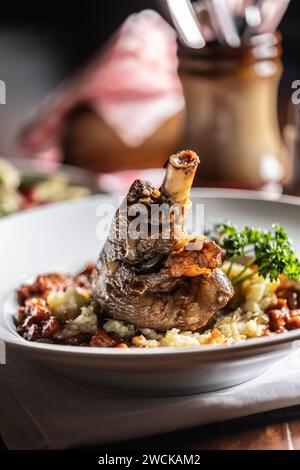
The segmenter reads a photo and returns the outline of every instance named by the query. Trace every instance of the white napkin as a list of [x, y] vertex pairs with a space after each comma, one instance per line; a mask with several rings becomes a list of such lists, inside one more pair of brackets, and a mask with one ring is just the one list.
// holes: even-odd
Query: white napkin
[[0, 366], [0, 431], [7, 446], [11, 449], [62, 449], [76, 446], [99, 445], [116, 441], [138, 438], [188, 427], [240, 417], [252, 414], [300, 404], [300, 354], [295, 350], [265, 374], [247, 383], [220, 391], [184, 397], [134, 397], [100, 392], [82, 387], [41, 366], [23, 359], [15, 354], [8, 353], [6, 365]]

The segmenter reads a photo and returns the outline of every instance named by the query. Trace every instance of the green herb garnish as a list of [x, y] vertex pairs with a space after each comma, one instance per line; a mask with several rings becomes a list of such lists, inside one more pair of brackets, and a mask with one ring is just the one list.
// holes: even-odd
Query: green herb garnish
[[[278, 224], [274, 225], [272, 231], [263, 230], [253, 227], [246, 227], [240, 231], [237, 230], [236, 226], [230, 223], [224, 223], [216, 225], [216, 230], [218, 237], [218, 244], [226, 251], [226, 258], [231, 263], [227, 274], [229, 274], [233, 263], [240, 257], [247, 257], [249, 260], [244, 269], [237, 275], [231, 279], [232, 284], [235, 285], [258, 274], [273, 281], [278, 279], [279, 275], [284, 275], [288, 278], [293, 279], [300, 279], [300, 262], [296, 255], [291, 242], [284, 228]], [[245, 274], [250, 266], [252, 270], [250, 274]]]

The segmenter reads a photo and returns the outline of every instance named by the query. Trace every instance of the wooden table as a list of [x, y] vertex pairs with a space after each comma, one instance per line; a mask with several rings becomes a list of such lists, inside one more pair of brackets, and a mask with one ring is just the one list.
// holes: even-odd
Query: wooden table
[[110, 447], [110, 448], [141, 449], [145, 448], [150, 449], [167, 449], [204, 450], [285, 450], [300, 450], [300, 406], [255, 415], [245, 418], [174, 432], [148, 438], [124, 442]]
[[[165, 450], [169, 449], [192, 450], [295, 450], [300, 450], [300, 406], [250, 416], [246, 418], [193, 428], [142, 439], [128, 441], [107, 446], [97, 447], [98, 450], [107, 448], [111, 449], [152, 450], [158, 449]], [[5, 449], [4, 444], [0, 442], [0, 449]]]

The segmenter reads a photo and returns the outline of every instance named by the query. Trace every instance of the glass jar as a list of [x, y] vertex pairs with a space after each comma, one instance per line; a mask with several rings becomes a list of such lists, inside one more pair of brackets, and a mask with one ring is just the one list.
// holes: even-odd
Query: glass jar
[[186, 113], [183, 146], [194, 150], [199, 154], [201, 163], [195, 184], [211, 186], [261, 189], [281, 183], [287, 175], [287, 155], [280, 133], [277, 114], [277, 105], [278, 85], [282, 73], [281, 54], [281, 40], [279, 34], [265, 34], [251, 38], [247, 44], [235, 49], [217, 44], [208, 46], [200, 50], [189, 49], [179, 46], [178, 52], [179, 60], [179, 74], [183, 87], [186, 103]]

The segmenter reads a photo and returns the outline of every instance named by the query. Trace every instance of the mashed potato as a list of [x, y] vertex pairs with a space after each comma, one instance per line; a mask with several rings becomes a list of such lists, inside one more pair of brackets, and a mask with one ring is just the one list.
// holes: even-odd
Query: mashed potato
[[68, 320], [76, 318], [80, 313], [80, 309], [85, 306], [87, 306], [90, 300], [90, 295], [89, 291], [85, 289], [81, 289], [71, 286], [64, 291], [53, 291], [48, 294], [47, 299], [47, 303], [51, 310], [53, 315], [57, 317], [60, 320]]
[[89, 333], [93, 334], [96, 333], [98, 326], [98, 319], [96, 315], [91, 307], [82, 307], [80, 310], [80, 314], [74, 319], [67, 321], [62, 331], [58, 333], [55, 337], [59, 339], [62, 338], [66, 338], [74, 336], [80, 333]]

